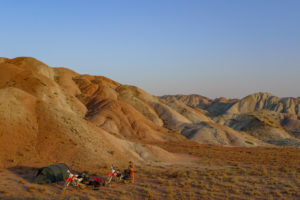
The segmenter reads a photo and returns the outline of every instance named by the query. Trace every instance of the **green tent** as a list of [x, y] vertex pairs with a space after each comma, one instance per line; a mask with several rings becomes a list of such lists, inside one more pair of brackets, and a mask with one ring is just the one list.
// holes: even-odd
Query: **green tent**
[[41, 184], [46, 183], [50, 183], [62, 181], [68, 178], [68, 172], [66, 172], [70, 169], [64, 164], [55, 164], [57, 165], [52, 165], [45, 167], [39, 169], [34, 181], [36, 183]]

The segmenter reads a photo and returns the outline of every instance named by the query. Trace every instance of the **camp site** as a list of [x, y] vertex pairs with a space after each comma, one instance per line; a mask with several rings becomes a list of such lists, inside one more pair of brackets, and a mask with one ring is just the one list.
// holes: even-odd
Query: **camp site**
[[34, 179], [34, 183], [41, 184], [46, 184], [64, 182], [64, 191], [69, 186], [79, 187], [80, 188], [84, 188], [90, 184], [94, 190], [99, 189], [100, 186], [106, 186], [112, 183], [111, 181], [119, 182], [119, 183], [123, 181], [125, 183], [129, 181], [133, 182], [132, 173], [127, 169], [125, 169], [123, 174], [118, 170], [115, 169], [114, 166], [111, 166], [111, 172], [107, 174], [105, 178], [101, 180], [96, 176], [91, 176], [86, 173], [80, 173], [80, 175], [71, 172], [69, 168], [64, 164], [55, 164], [57, 165], [52, 165], [45, 167], [39, 169]]

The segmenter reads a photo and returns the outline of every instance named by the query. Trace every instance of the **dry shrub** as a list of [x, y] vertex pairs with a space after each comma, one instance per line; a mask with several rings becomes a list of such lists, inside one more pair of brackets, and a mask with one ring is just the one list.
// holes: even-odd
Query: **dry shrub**
[[0, 190], [0, 194], [8, 194], [8, 192], [6, 191]]
[[37, 197], [34, 197], [27, 200], [44, 200], [44, 198], [36, 196]]
[[149, 168], [145, 168], [147, 169], [144, 169], [144, 174], [149, 175], [147, 176], [152, 176], [153, 174], [153, 169]]
[[41, 189], [40, 187], [40, 192], [43, 193], [48, 193], [49, 192], [47, 188], [43, 187]]
[[142, 192], [144, 193], [146, 197], [151, 198], [153, 198], [154, 195], [152, 190], [149, 188], [142, 188]]
[[168, 199], [172, 199], [175, 195], [175, 193], [173, 189], [169, 187], [168, 189], [167, 187], [166, 194], [168, 198]]
[[263, 166], [262, 165], [259, 169], [260, 175], [262, 176], [266, 176], [267, 175], [267, 171], [265, 167]]
[[229, 178], [229, 182], [236, 184], [239, 182], [238, 177], [234, 176]]
[[186, 172], [182, 171], [175, 171], [174, 173], [170, 174], [170, 177], [173, 178], [183, 178], [187, 177]]
[[123, 195], [127, 194], [127, 191], [123, 190], [121, 192], [122, 196]]
[[37, 191], [37, 188], [34, 186], [30, 186], [29, 188], [28, 186], [28, 191], [31, 193], [33, 193]]
[[282, 199], [283, 196], [278, 189], [275, 189], [271, 191], [271, 194], [278, 198]]
[[189, 178], [193, 178], [197, 176], [197, 172], [194, 170], [190, 170], [186, 171], [186, 176]]
[[82, 199], [78, 196], [70, 196], [68, 200], [80, 200]]
[[159, 177], [156, 179], [158, 183], [159, 184], [161, 185], [166, 181], [160, 177]]
[[172, 169], [170, 169], [166, 171], [165, 174], [166, 174], [168, 178], [182, 178], [187, 177], [186, 172], [182, 171], [175, 171]]
[[21, 178], [18, 182], [22, 184], [25, 184], [25, 181], [22, 179]]
[[96, 200], [98, 199], [92, 196], [88, 196], [87, 199], [88, 200]]
[[166, 186], [171, 186], [172, 185], [172, 181], [171, 180], [167, 180], [165, 183]]
[[208, 194], [207, 190], [201, 190], [197, 192], [201, 195], [207, 195]]
[[284, 166], [280, 168], [280, 171], [285, 173], [289, 172], [290, 169], [288, 167]]

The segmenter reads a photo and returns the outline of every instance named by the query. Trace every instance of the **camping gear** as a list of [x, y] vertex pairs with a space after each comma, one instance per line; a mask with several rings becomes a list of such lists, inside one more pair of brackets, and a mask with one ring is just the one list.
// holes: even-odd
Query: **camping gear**
[[65, 181], [65, 183], [63, 189], [63, 190], [67, 189], [67, 187], [71, 184], [76, 187], [83, 188], [85, 188], [85, 184], [82, 183], [82, 182], [84, 178], [85, 177], [79, 176], [76, 174], [72, 174], [68, 169], [67, 174], [68, 172], [68, 177]]
[[129, 169], [125, 169], [122, 177], [123, 180], [130, 180], [131, 178], [131, 171]]
[[92, 180], [91, 179], [88, 185], [92, 185], [93, 186], [93, 190], [95, 190], [99, 189], [100, 186], [103, 185], [103, 181], [97, 177], [93, 177]]
[[84, 173], [82, 173], [82, 174], [78, 176], [78, 178], [82, 178], [83, 180], [80, 182], [83, 184], [88, 184], [90, 182], [90, 178], [88, 174]]
[[45, 167], [39, 169], [37, 174], [34, 180], [35, 183], [41, 184], [48, 183], [52, 183], [56, 182], [63, 181], [68, 178], [68, 174], [69, 168], [64, 164], [55, 164], [57, 165], [52, 165]]
[[107, 174], [107, 177], [104, 183], [104, 185], [107, 185], [111, 183], [113, 176], [115, 180], [117, 182], [119, 182], [121, 180], [122, 176], [121, 172], [120, 171], [115, 169], [113, 165], [111, 167], [111, 172]]

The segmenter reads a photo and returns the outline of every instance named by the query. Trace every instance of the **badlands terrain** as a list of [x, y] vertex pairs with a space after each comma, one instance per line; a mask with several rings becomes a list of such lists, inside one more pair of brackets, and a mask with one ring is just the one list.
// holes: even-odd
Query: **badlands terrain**
[[[168, 95], [160, 97], [154, 96], [135, 86], [125, 85], [105, 77], [79, 74], [69, 69], [60, 67], [51, 67], [31, 57], [19, 57], [14, 59], [0, 58], [0, 172], [2, 179], [0, 183], [0, 199], [300, 199], [300, 98], [282, 98], [266, 93], [256, 93], [241, 99], [211, 99], [198, 95]], [[113, 183], [111, 187], [104, 187], [97, 191], [89, 189], [77, 190], [72, 188], [62, 192], [62, 184], [39, 185], [32, 183], [33, 177], [38, 167], [58, 163], [66, 163], [72, 170], [80, 172], [84, 171], [102, 176], [109, 172], [109, 166], [113, 164], [122, 168], [126, 168], [129, 160], [136, 162], [136, 182], [132, 184], [121, 184]]]

